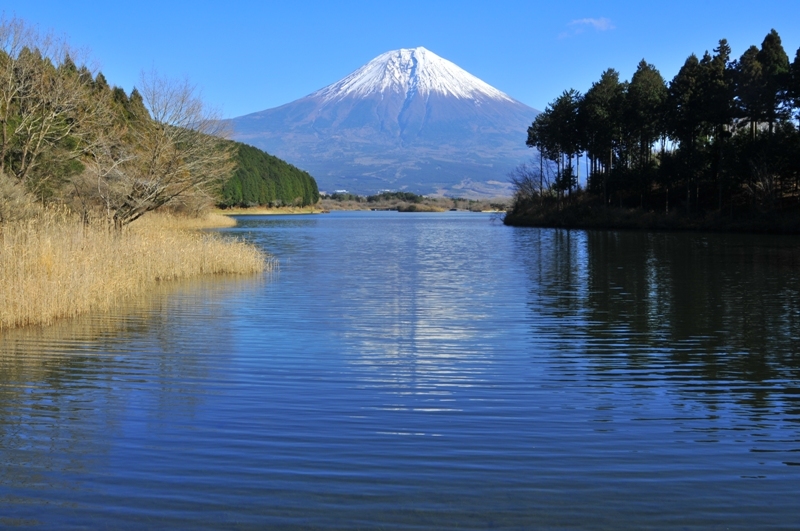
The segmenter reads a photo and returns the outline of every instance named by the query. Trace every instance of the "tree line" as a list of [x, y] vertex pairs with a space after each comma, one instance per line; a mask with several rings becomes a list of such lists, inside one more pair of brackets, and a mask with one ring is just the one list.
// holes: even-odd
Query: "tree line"
[[186, 81], [170, 80], [154, 72], [143, 74], [139, 83], [130, 93], [109, 83], [101, 72], [94, 73], [67, 42], [40, 32], [22, 20], [0, 18], [0, 221], [22, 216], [38, 204], [59, 202], [83, 214], [84, 219], [100, 216], [119, 229], [150, 211], [167, 205], [190, 210], [225, 201], [223, 190], [232, 179], [244, 180], [261, 163], [264, 173], [278, 175], [275, 196], [259, 191], [240, 200], [267, 203], [274, 200], [316, 202], [316, 184], [308, 174], [296, 177], [298, 170], [277, 169], [278, 160], [226, 140], [225, 122], [205, 105], [194, 86]]
[[331, 194], [327, 195], [327, 199], [340, 202], [351, 201], [359, 203], [367, 202], [368, 203], [383, 203], [393, 201], [398, 201], [419, 204], [428, 198], [411, 192], [395, 191], [384, 190], [376, 194], [366, 196], [343, 191], [335, 192]]
[[[538, 149], [538, 159], [516, 169], [511, 178], [516, 192], [515, 207], [518, 211], [585, 195], [609, 204], [631, 208], [676, 210], [686, 213], [764, 211], [789, 208], [800, 203], [800, 48], [791, 63], [774, 29], [765, 36], [760, 48], [752, 45], [737, 59], [732, 58], [729, 43], [723, 38], [711, 53], [689, 56], [673, 79], [667, 83], [655, 66], [642, 59], [630, 81], [621, 81], [618, 71], [610, 68], [583, 94], [573, 89], [567, 90], [546, 107], [528, 129], [527, 145]], [[578, 194], [582, 165], [587, 187]]]

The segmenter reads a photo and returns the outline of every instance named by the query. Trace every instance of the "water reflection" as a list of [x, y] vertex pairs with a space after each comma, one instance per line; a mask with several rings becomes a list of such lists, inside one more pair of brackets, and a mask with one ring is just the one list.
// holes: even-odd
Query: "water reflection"
[[[220, 319], [238, 297], [263, 285], [265, 278], [243, 279], [208, 279], [164, 284], [109, 313], [88, 315], [56, 323], [52, 326], [2, 331], [0, 346], [0, 505], [37, 507], [43, 494], [55, 505], [72, 506], [70, 493], [87, 492], [86, 479], [112, 467], [119, 456], [121, 440], [136, 446], [148, 432], [156, 432], [178, 420], [189, 423], [214, 387], [201, 383], [213, 379], [214, 364], [209, 362], [209, 353], [232, 342], [231, 330], [220, 326], [213, 332], [213, 342], [202, 332], [206, 324]], [[22, 519], [18, 523], [36, 523], [35, 518]], [[0, 520], [0, 527], [15, 522]]]
[[[690, 412], [697, 404], [708, 414], [718, 416], [733, 412], [744, 417], [727, 428], [752, 428], [751, 422], [761, 422], [762, 428], [775, 428], [779, 422], [800, 422], [798, 382], [800, 375], [800, 249], [795, 238], [731, 235], [704, 235], [632, 232], [518, 230], [514, 233], [516, 256], [528, 272], [529, 310], [534, 316], [534, 335], [556, 346], [563, 359], [586, 367], [590, 379], [602, 387], [634, 386], [651, 401], [666, 392], [675, 411]], [[709, 422], [701, 429], [718, 429], [724, 422]]]
[[395, 529], [664, 528], [796, 528], [796, 494], [800, 441], [797, 383], [798, 263], [794, 240], [681, 234], [613, 233], [510, 229], [473, 214], [348, 213], [325, 216], [246, 218], [232, 232], [275, 253], [281, 268], [273, 279], [216, 279], [196, 285], [164, 285], [165, 291], [114, 315], [85, 317], [53, 328], [5, 333], [0, 341], [0, 526], [40, 523], [48, 528], [171, 528]]

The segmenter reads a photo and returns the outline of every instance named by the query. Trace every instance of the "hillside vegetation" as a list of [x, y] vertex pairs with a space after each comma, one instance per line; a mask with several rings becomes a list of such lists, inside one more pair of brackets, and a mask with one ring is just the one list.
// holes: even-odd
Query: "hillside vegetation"
[[222, 187], [219, 205], [224, 208], [237, 206], [244, 207], [260, 206], [279, 207], [288, 205], [293, 206], [309, 206], [317, 203], [320, 197], [316, 181], [306, 172], [276, 157], [249, 145], [236, 142], [233, 149], [236, 162], [236, 168], [233, 174]]
[[109, 84], [102, 73], [91, 71], [68, 44], [20, 20], [0, 18], [0, 328], [50, 323], [57, 319], [109, 308], [160, 281], [210, 274], [252, 274], [271, 268], [272, 261], [252, 244], [198, 232], [198, 228], [229, 226], [234, 220], [222, 216], [212, 219], [204, 214], [205, 208], [220, 201], [222, 187], [242, 171], [276, 173], [276, 197], [290, 201], [316, 201], [316, 185], [306, 173], [302, 179], [285, 178], [281, 163], [272, 157], [224, 139], [223, 123], [208, 109], [188, 82], [170, 80], [155, 73], [143, 74], [138, 87], [129, 92]]
[[315, 182], [308, 174], [254, 148], [225, 140], [225, 123], [199, 98], [197, 89], [186, 81], [169, 80], [155, 72], [145, 73], [131, 93], [109, 84], [102, 72], [92, 72], [69, 45], [17, 19], [0, 19], [0, 221], [19, 219], [48, 204], [65, 205], [88, 219], [101, 219], [119, 229], [139, 219], [145, 213], [165, 206], [194, 213], [213, 203], [238, 204], [312, 204], [319, 198]]

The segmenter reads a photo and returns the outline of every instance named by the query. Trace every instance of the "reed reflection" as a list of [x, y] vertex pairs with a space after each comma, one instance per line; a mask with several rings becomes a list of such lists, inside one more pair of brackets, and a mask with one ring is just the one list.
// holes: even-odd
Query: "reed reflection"
[[214, 368], [208, 364], [209, 352], [233, 341], [226, 327], [215, 327], [210, 342], [204, 324], [222, 319], [228, 308], [245, 291], [258, 289], [264, 279], [205, 279], [165, 284], [109, 313], [88, 315], [60, 322], [50, 327], [6, 330], [0, 339], [0, 504], [24, 504], [36, 499], [40, 488], [56, 488], [59, 493], [80, 490], [80, 478], [100, 474], [110, 466], [121, 441], [139, 440], [142, 433], [187, 423], [203, 406], [207, 390], [198, 383], [212, 377]]

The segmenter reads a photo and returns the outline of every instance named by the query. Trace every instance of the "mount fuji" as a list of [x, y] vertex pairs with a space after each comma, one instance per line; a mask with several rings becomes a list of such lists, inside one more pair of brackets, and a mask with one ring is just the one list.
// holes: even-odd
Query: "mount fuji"
[[321, 190], [347, 189], [351, 192], [369, 194], [387, 189], [463, 197], [486, 197], [510, 195], [507, 173], [531, 155], [525, 145], [527, 128], [539, 112], [496, 89], [450, 62], [419, 46], [384, 53], [341, 80], [300, 99], [282, 106], [231, 119], [235, 139], [265, 150], [311, 173], [317, 180]]

